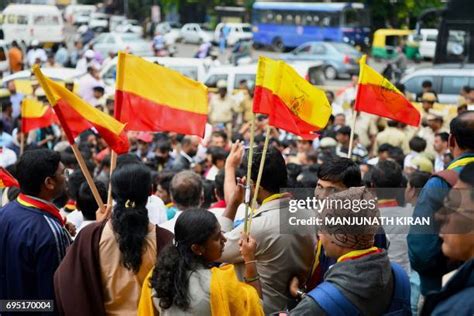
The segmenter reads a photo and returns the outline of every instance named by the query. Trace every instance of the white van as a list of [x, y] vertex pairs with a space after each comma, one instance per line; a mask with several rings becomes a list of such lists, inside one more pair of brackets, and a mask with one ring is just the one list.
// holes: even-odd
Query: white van
[[433, 59], [435, 54], [437, 37], [438, 35], [438, 29], [420, 29], [420, 36], [414, 35], [410, 35], [409, 40], [413, 40], [414, 39], [419, 42], [419, 50], [421, 58], [429, 59]]
[[41, 43], [52, 43], [64, 41], [64, 29], [63, 22], [60, 11], [56, 6], [44, 5], [14, 4], [10, 4], [2, 12], [4, 21], [3, 26], [4, 40], [8, 43], [14, 40], [19, 41], [24, 40], [28, 45], [33, 40], [37, 40]]
[[223, 28], [226, 27], [228, 28], [228, 33], [226, 39], [226, 43], [228, 46], [232, 46], [236, 44], [240, 40], [253, 40], [252, 27], [249, 23], [219, 23], [216, 27], [214, 34], [214, 39], [218, 44], [220, 39], [220, 34]]

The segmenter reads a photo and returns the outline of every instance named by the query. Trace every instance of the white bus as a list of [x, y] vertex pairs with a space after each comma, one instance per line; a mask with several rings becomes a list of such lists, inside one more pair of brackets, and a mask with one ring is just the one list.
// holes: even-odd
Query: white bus
[[41, 43], [52, 43], [64, 41], [64, 27], [62, 17], [60, 11], [56, 6], [46, 5], [18, 4], [10, 4], [2, 11], [3, 19], [3, 26], [4, 39], [8, 44], [14, 40], [19, 41], [24, 40], [28, 45], [33, 40], [37, 40]]

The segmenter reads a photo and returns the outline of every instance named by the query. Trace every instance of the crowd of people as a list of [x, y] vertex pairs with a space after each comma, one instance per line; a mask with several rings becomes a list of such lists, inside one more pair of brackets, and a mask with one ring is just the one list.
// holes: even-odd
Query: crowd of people
[[[469, 298], [474, 294], [474, 214], [474, 112], [466, 110], [474, 101], [474, 90], [464, 87], [456, 117], [450, 117], [435, 110], [436, 94], [427, 82], [420, 97], [423, 124], [416, 128], [364, 113], [356, 113], [354, 141], [350, 149], [351, 127], [357, 78], [353, 78], [354, 85], [336, 98], [332, 92], [326, 92], [334, 111], [327, 125], [315, 140], [307, 140], [274, 128], [266, 136], [267, 116], [252, 114], [252, 92], [247, 81], [241, 81], [239, 93], [228, 95], [225, 82], [217, 82], [218, 92], [210, 96], [209, 119], [204, 138], [172, 133], [128, 132], [131, 152], [119, 156], [115, 169], [111, 173], [111, 152], [101, 137], [94, 129], [83, 133], [76, 141], [103, 201], [107, 201], [109, 184], [112, 190], [113, 204], [100, 208], [80, 169], [62, 128], [57, 124], [22, 135], [20, 108], [24, 95], [17, 93], [14, 81], [8, 83], [8, 93], [2, 96], [2, 118], [0, 122], [0, 163], [19, 181], [20, 187], [4, 189], [0, 221], [0, 299], [54, 299], [56, 312], [71, 315], [151, 315], [156, 312], [162, 315], [254, 315], [284, 312], [293, 315], [331, 315], [338, 305], [351, 307], [353, 311], [366, 315], [379, 315], [398, 309], [424, 315], [473, 314], [474, 306]], [[312, 196], [333, 201], [378, 198], [378, 206], [362, 208], [358, 215], [369, 219], [384, 216], [427, 217], [439, 223], [426, 232], [385, 225], [360, 225], [357, 234], [346, 225], [320, 226], [289, 233], [282, 231], [284, 214], [289, 214], [289, 203], [295, 197], [287, 190], [308, 188]], [[75, 91], [72, 83], [65, 84], [88, 102], [113, 116], [113, 98], [105, 99], [98, 76], [97, 55], [89, 49], [76, 64], [88, 72]], [[254, 194], [265, 138], [270, 139], [256, 200], [258, 206], [251, 212], [250, 233], [245, 232], [245, 188], [252, 119], [255, 124], [255, 145], [250, 174]], [[393, 296], [406, 281], [412, 290], [408, 305], [395, 306]], [[349, 216], [348, 210], [325, 208], [318, 217]], [[43, 52], [36, 48], [29, 53], [32, 63], [45, 62]], [[328, 303], [327, 286], [339, 293], [336, 307]], [[43, 90], [33, 82], [33, 97], [47, 104]], [[305, 209], [297, 214], [303, 218], [311, 218], [315, 213]], [[442, 277], [455, 269], [457, 273], [444, 285]], [[442, 207], [454, 212], [439, 219]], [[20, 153], [20, 137], [25, 139], [24, 153]]]

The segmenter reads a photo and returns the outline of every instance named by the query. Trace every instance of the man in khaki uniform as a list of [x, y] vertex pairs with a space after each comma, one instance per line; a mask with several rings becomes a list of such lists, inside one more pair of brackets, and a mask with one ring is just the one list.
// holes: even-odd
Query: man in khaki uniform
[[378, 130], [376, 126], [376, 119], [377, 117], [371, 114], [366, 113], [362, 112], [358, 112], [356, 119], [355, 126], [355, 130], [359, 137], [359, 142], [365, 147], [369, 149], [372, 145], [376, 135], [377, 135]]
[[431, 113], [426, 116], [426, 120], [428, 125], [429, 126], [421, 128], [419, 132], [418, 131], [418, 136], [426, 140], [427, 143], [426, 152], [436, 156], [436, 153], [434, 149], [434, 142], [436, 134], [442, 132], [447, 132], [447, 130], [443, 128], [443, 119], [439, 112], [431, 111], [429, 112]]
[[406, 155], [409, 151], [408, 140], [406, 135], [398, 128], [398, 122], [390, 120], [387, 123], [387, 127], [380, 133], [376, 137], [373, 153], [377, 153], [378, 147], [383, 144], [386, 143], [396, 147], [400, 147]]
[[209, 120], [210, 124], [214, 125], [219, 124], [223, 124], [230, 133], [231, 131], [231, 125], [234, 111], [235, 113], [238, 106], [233, 98], [227, 94], [227, 85], [225, 80], [219, 80], [217, 84], [218, 94], [213, 94], [209, 103]]

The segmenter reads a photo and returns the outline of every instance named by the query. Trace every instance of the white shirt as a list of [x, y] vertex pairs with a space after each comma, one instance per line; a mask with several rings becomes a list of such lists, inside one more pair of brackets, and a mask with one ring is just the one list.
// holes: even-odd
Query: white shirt
[[67, 222], [69, 222], [75, 225], [76, 229], [80, 227], [84, 221], [83, 213], [76, 209], [76, 210], [73, 211], [66, 216]]
[[159, 226], [163, 228], [168, 230], [174, 234], [174, 229], [177, 219], [179, 216], [183, 211], [179, 210], [177, 210], [175, 215], [172, 219], [165, 222], [160, 225]]
[[0, 148], [0, 167], [4, 167], [5, 168], [16, 163], [17, 159], [17, 157], [16, 153], [12, 150], [5, 147], [1, 147], [3, 148]]
[[444, 158], [444, 154], [436, 154], [435, 158], [434, 171], [437, 172], [441, 171], [445, 169]]
[[151, 195], [148, 199], [146, 206], [148, 213], [149, 222], [155, 225], [159, 225], [166, 222], [167, 220], [167, 211], [166, 207], [164, 203], [159, 197], [155, 195]]
[[79, 80], [79, 96], [83, 98], [86, 102], [91, 103], [94, 99], [93, 88], [97, 86], [105, 86], [102, 80], [98, 80], [88, 73], [83, 77]]
[[209, 180], [214, 181], [219, 171], [219, 170], [215, 165], [211, 165], [213, 166], [211, 167], [206, 175], [206, 180]]
[[33, 66], [36, 60], [37, 59], [41, 59], [39, 60], [43, 63], [47, 61], [47, 56], [45, 50], [41, 48], [35, 48], [37, 49], [32, 49], [28, 51], [27, 55], [27, 59], [29, 66]]

